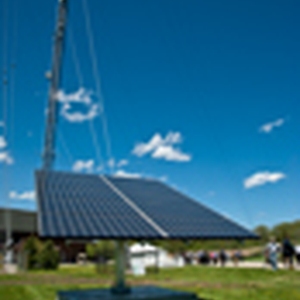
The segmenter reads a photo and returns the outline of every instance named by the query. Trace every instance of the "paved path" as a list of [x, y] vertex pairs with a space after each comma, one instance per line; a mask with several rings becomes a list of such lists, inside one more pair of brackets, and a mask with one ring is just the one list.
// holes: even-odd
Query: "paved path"
[[[225, 268], [245, 268], [264, 269], [271, 269], [271, 267], [270, 265], [265, 263], [266, 262], [254, 261], [243, 261], [238, 263], [238, 265], [234, 264], [234, 263], [230, 261], [226, 263]], [[278, 264], [278, 268], [281, 269], [287, 269], [284, 265], [283, 263], [279, 262]], [[300, 267], [299, 265], [295, 265], [295, 270], [300, 271]], [[219, 264], [215, 266], [213, 265], [209, 265], [212, 267], [221, 267]]]

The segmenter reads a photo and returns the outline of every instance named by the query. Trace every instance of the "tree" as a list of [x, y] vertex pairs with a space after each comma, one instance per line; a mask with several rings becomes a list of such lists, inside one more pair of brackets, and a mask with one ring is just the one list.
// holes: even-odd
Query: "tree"
[[269, 240], [270, 236], [270, 231], [268, 227], [263, 225], [261, 225], [257, 227], [256, 226], [255, 230], [254, 230], [257, 235], [259, 235], [259, 236], [263, 242], [267, 242]]
[[94, 261], [96, 259], [97, 253], [96, 245], [91, 243], [90, 243], [86, 245], [86, 249], [85, 249], [87, 256], [89, 260], [93, 260]]
[[39, 241], [36, 237], [32, 236], [26, 240], [24, 247], [24, 250], [26, 254], [27, 260], [27, 268], [30, 270], [37, 268], [38, 268], [38, 258], [39, 250], [40, 244], [39, 246]]
[[115, 247], [114, 243], [111, 241], [98, 241], [96, 245], [97, 256], [101, 258], [105, 264], [109, 259], [111, 259], [114, 257]]
[[86, 248], [86, 252], [89, 259], [95, 260], [99, 260], [105, 264], [108, 260], [113, 258], [115, 249], [114, 244], [112, 241], [96, 241], [98, 242], [94, 243], [87, 244]]
[[59, 262], [59, 255], [57, 251], [54, 246], [53, 242], [51, 240], [47, 240], [42, 246], [40, 251], [38, 255], [38, 265], [41, 269], [50, 270], [54, 270], [58, 268]]
[[161, 247], [171, 254], [179, 254], [183, 253], [189, 249], [189, 244], [187, 241], [179, 240], [173, 240], [169, 241], [158, 241], [154, 243], [157, 246]]

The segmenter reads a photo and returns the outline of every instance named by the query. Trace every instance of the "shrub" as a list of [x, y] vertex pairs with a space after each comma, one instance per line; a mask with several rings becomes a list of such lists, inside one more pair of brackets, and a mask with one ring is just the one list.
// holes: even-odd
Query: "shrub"
[[57, 269], [59, 262], [59, 255], [55, 248], [54, 243], [50, 240], [45, 242], [41, 242], [37, 237], [31, 236], [26, 241], [23, 249], [25, 253], [26, 259], [26, 265], [27, 269], [31, 270], [36, 269], [44, 269], [48, 270], [53, 269]]
[[38, 266], [38, 260], [39, 246], [39, 242], [37, 238], [33, 236], [32, 236], [28, 238], [25, 243], [24, 248], [26, 254], [27, 260], [27, 267], [29, 270], [34, 269], [36, 269]]
[[93, 260], [93, 262], [96, 258], [97, 254], [97, 249], [95, 244], [90, 244], [92, 243], [86, 245], [86, 252], [88, 259]]
[[86, 248], [86, 252], [89, 259], [96, 261], [100, 261], [105, 264], [108, 260], [113, 258], [114, 256], [114, 246], [113, 242], [109, 241], [98, 241], [97, 243], [89, 244], [87, 244]]
[[59, 262], [59, 255], [54, 246], [53, 242], [51, 240], [47, 240], [42, 246], [41, 250], [38, 255], [38, 264], [39, 268], [47, 270], [53, 270], [58, 268]]

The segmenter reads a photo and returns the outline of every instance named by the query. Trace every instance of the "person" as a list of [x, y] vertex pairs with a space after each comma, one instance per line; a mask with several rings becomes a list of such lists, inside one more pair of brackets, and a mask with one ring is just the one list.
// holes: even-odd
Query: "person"
[[295, 252], [296, 260], [299, 267], [300, 265], [300, 245], [299, 245], [295, 247]]
[[192, 263], [192, 259], [193, 261], [192, 257], [192, 253], [188, 252], [186, 253], [187, 252], [183, 253], [183, 257], [186, 265], [191, 265]]
[[238, 266], [239, 263], [242, 258], [242, 254], [240, 250], [238, 248], [233, 254], [232, 259], [233, 261], [235, 266]]
[[275, 240], [276, 239], [272, 237], [270, 240], [270, 242], [266, 245], [265, 254], [266, 252], [267, 261], [271, 266], [274, 271], [275, 271], [278, 269], [277, 262], [277, 253], [279, 249], [279, 247]]
[[206, 250], [202, 252], [202, 257], [201, 255], [200, 260], [201, 264], [208, 265], [210, 263], [210, 259], [209, 254]]
[[223, 250], [225, 249], [222, 249], [219, 254], [219, 257], [222, 268], [223, 267], [225, 266], [227, 259], [227, 255], [225, 251]]
[[217, 254], [215, 251], [213, 251], [209, 253], [209, 258], [211, 263], [215, 265], [216, 265], [218, 261]]
[[287, 237], [283, 240], [282, 245], [282, 255], [284, 263], [289, 269], [293, 269], [293, 261], [295, 253], [295, 249], [293, 245], [290, 241], [288, 237]]

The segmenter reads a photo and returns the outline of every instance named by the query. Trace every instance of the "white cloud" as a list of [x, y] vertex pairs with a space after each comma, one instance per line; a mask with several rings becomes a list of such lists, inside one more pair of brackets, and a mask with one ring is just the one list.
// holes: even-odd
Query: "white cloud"
[[62, 91], [62, 90], [58, 92], [56, 97], [57, 101], [61, 102], [62, 103], [84, 103], [82, 104], [90, 105], [92, 102], [92, 96], [93, 92], [84, 88], [79, 88], [79, 90], [73, 93], [67, 94]]
[[0, 136], [0, 149], [4, 149], [7, 145], [7, 143], [4, 137], [2, 136]]
[[140, 175], [142, 174], [136, 173], [129, 173], [123, 170], [118, 170], [114, 175], [115, 177], [130, 178], [135, 179], [143, 177]]
[[65, 103], [62, 108], [61, 113], [62, 116], [68, 121], [72, 123], [81, 123], [85, 121], [91, 120], [98, 116], [99, 113], [98, 106], [97, 104], [94, 104], [89, 107], [89, 111], [85, 114], [84, 114], [80, 112], [75, 112], [71, 113], [67, 111], [71, 108], [71, 105], [69, 103]]
[[[62, 91], [57, 92], [56, 100], [62, 103], [61, 114], [67, 121], [74, 123], [81, 123], [85, 121], [91, 120], [98, 116], [100, 110], [98, 105], [94, 103], [92, 98], [93, 92], [85, 89], [86, 88], [80, 88], [79, 90], [73, 93], [67, 94]], [[79, 103], [85, 105], [88, 109], [87, 113], [78, 112], [70, 112], [71, 107], [72, 107], [71, 103]]]
[[8, 152], [0, 152], [0, 163], [4, 163], [8, 165], [12, 165], [14, 162], [13, 158], [12, 158]]
[[134, 154], [139, 157], [143, 156], [148, 153], [154, 150], [161, 145], [163, 145], [165, 142], [163, 138], [162, 138], [160, 134], [155, 134], [152, 138], [148, 143], [140, 143], [136, 145], [132, 152]]
[[0, 136], [0, 164], [3, 163], [9, 165], [11, 165], [15, 162], [9, 153], [9, 152], [4, 150], [7, 146], [7, 142], [4, 137], [5, 136]]
[[168, 144], [177, 144], [182, 142], [182, 138], [181, 133], [177, 132], [169, 132], [165, 139], [165, 143]]
[[2, 121], [0, 121], [0, 127], [4, 127], [5, 125], [6, 124]]
[[35, 192], [33, 191], [26, 191], [22, 193], [18, 193], [14, 191], [12, 191], [9, 193], [9, 197], [12, 199], [17, 200], [27, 200], [34, 201], [35, 199]]
[[182, 137], [180, 132], [169, 132], [164, 139], [158, 132], [153, 136], [148, 143], [138, 143], [134, 148], [132, 152], [135, 156], [141, 157], [147, 154], [152, 152], [152, 158], [160, 159], [164, 159], [169, 161], [186, 162], [191, 160], [191, 155], [183, 153], [180, 149], [174, 147], [175, 143], [176, 144], [182, 143]]
[[271, 173], [271, 172], [266, 171], [264, 172], [260, 172], [256, 173], [248, 178], [244, 180], [244, 186], [247, 190], [248, 189], [258, 186], [264, 185], [268, 183], [275, 183], [287, 177], [286, 176], [284, 173], [279, 172], [275, 172]]
[[273, 122], [267, 123], [263, 125], [259, 128], [259, 132], [266, 133], [271, 133], [275, 127], [281, 127], [285, 122], [285, 120], [281, 118]]
[[117, 164], [117, 167], [120, 167], [125, 166], [129, 164], [128, 160], [124, 159], [120, 160]]
[[89, 173], [93, 171], [94, 165], [94, 161], [92, 160], [85, 160], [87, 161], [81, 160], [77, 160], [73, 165], [72, 170], [76, 172], [80, 172], [85, 171]]
[[187, 162], [191, 160], [191, 156], [187, 154], [181, 152], [181, 150], [173, 148], [172, 146], [160, 146], [152, 153], [152, 157], [155, 158], [160, 159], [164, 159], [168, 161]]

